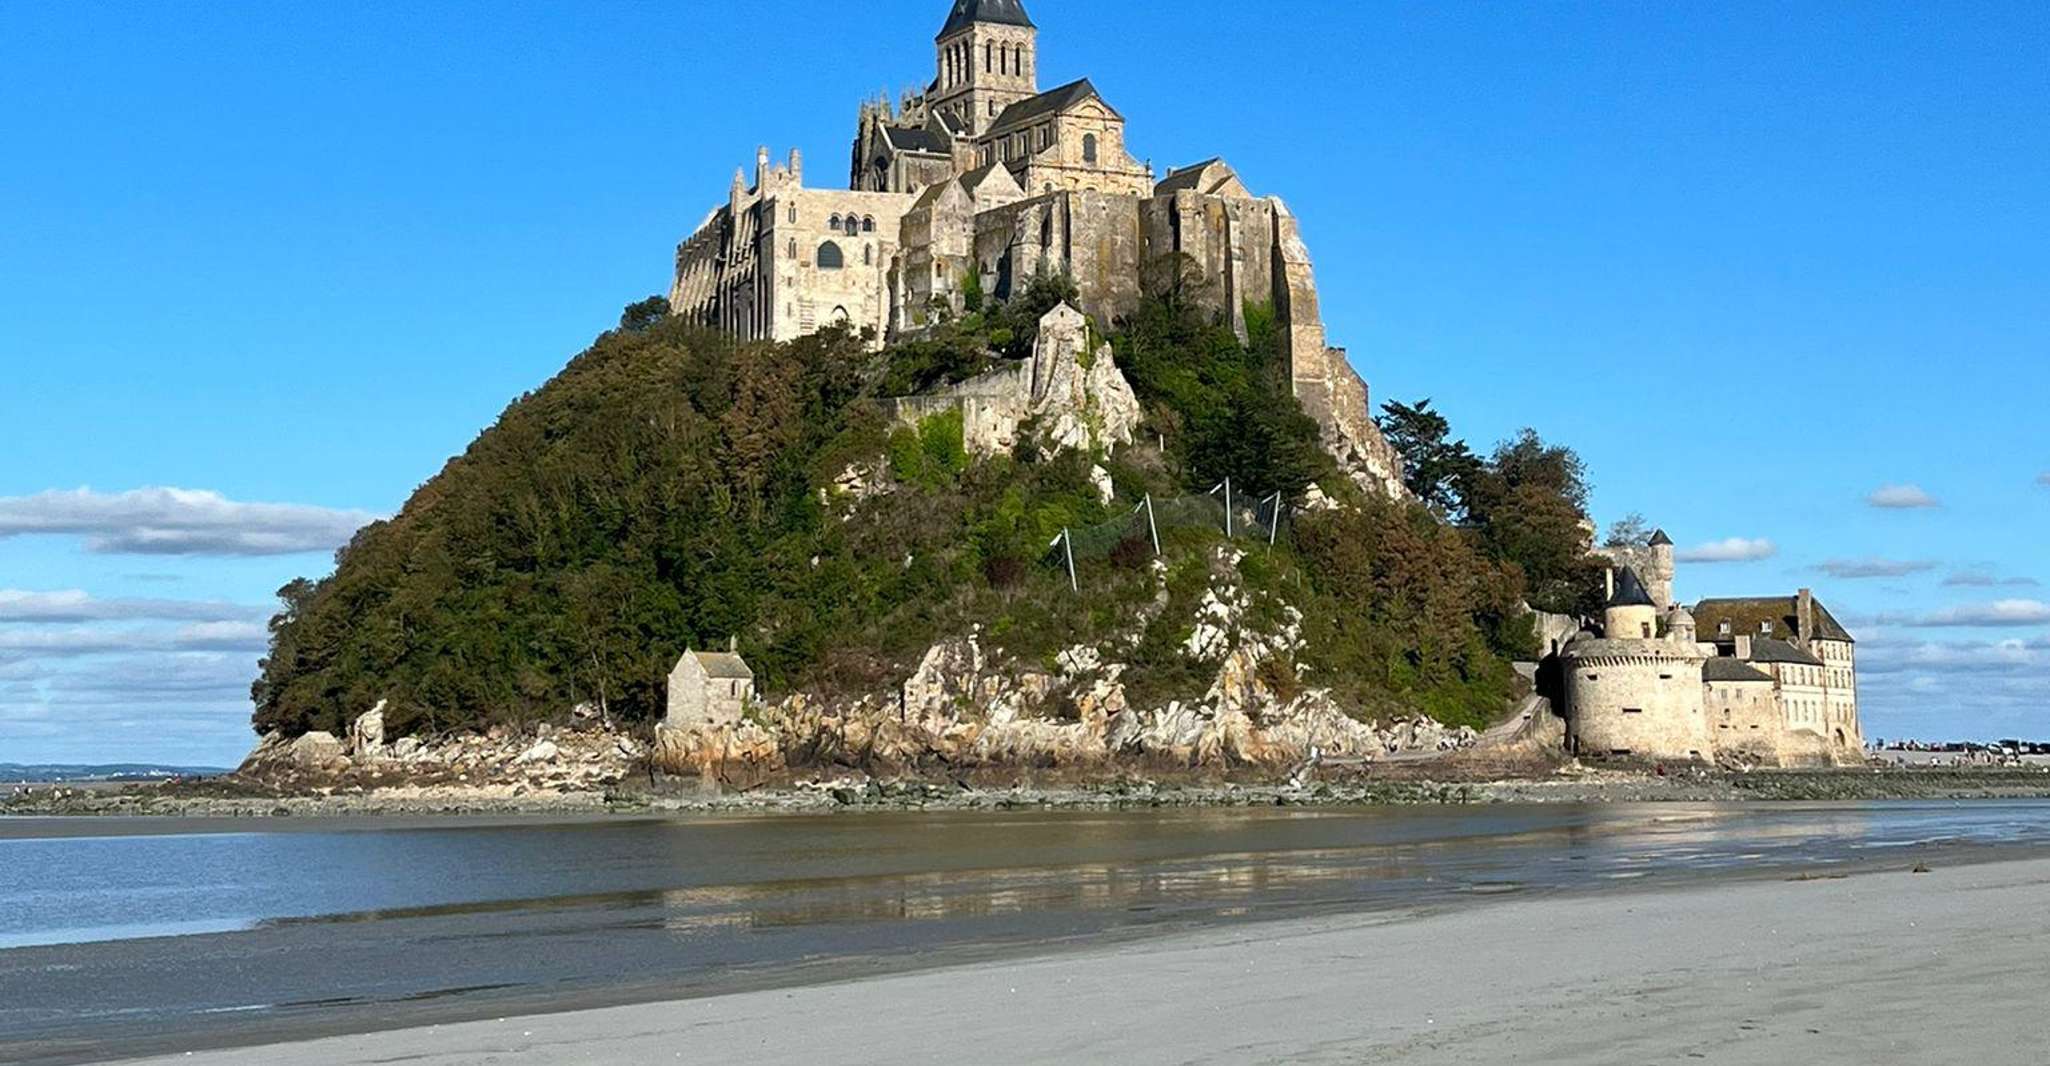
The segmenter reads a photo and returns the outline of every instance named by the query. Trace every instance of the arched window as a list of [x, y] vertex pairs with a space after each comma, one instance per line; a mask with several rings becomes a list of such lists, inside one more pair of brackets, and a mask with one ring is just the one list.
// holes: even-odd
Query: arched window
[[841, 217], [835, 213], [829, 220], [829, 230], [836, 232], [840, 232], [841, 228]]
[[1095, 134], [1091, 133], [1083, 136], [1082, 148], [1083, 160], [1088, 163], [1096, 163], [1098, 159], [1098, 142]]
[[837, 244], [829, 240], [820, 245], [817, 252], [816, 263], [818, 268], [824, 270], [836, 270], [844, 268], [844, 257], [841, 249]]
[[986, 43], [984, 53], [984, 65], [985, 73], [989, 73], [994, 72], [995, 68], [994, 57], [994, 43]]
[[873, 246], [864, 244], [864, 265], [873, 265]]
[[795, 203], [790, 205], [788, 212], [788, 218], [791, 223], [796, 223], [798, 220], [798, 209]]
[[793, 237], [788, 243], [788, 257], [794, 261], [797, 257], [798, 253], [797, 242]]
[[873, 233], [875, 230], [875, 222], [872, 216], [864, 216], [862, 223], [862, 233]]

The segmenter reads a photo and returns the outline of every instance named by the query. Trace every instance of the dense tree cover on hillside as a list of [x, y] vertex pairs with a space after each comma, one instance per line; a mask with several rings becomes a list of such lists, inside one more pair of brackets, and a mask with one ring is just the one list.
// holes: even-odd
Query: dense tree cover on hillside
[[[964, 378], [1029, 350], [1039, 314], [1073, 289], [1046, 279], [1008, 304], [991, 303], [877, 356], [844, 330], [783, 344], [739, 344], [665, 316], [658, 300], [639, 303], [546, 386], [520, 399], [389, 519], [364, 529], [339, 553], [331, 576], [288, 584], [254, 694], [258, 730], [337, 730], [382, 700], [395, 734], [552, 719], [587, 701], [624, 723], [660, 717], [665, 673], [682, 650], [738, 640], [765, 694], [879, 692], [901, 681], [931, 643], [978, 625], [1005, 652], [1032, 663], [1072, 644], [1126, 636], [1161, 591], [1148, 544], [1133, 542], [1090, 564], [1080, 595], [1047, 560], [1047, 544], [1060, 530], [1118, 521], [1140, 494], [1202, 493], [1227, 475], [1245, 492], [1299, 498], [1313, 482], [1359, 506], [1300, 517], [1291, 538], [1244, 555], [1239, 579], [1304, 612], [1306, 677], [1344, 693], [1364, 715], [1422, 708], [1447, 721], [1480, 722], [1500, 710], [1511, 686], [1506, 657], [1526, 651], [1531, 637], [1515, 606], [1526, 595], [1568, 597], [1586, 492], [1577, 457], [1526, 436], [1460, 475], [1438, 518], [1422, 506], [1359, 499], [1317, 445], [1317, 431], [1288, 394], [1271, 316], [1251, 308], [1248, 342], [1171, 294], [1152, 301], [1108, 336], [1149, 417], [1148, 439], [1109, 458], [1037, 450], [973, 462], [962, 450], [959, 420], [934, 419], [914, 429], [885, 426], [871, 400]], [[1221, 531], [1180, 527], [1165, 534], [1167, 610], [1123, 657], [1135, 701], [1200, 696], [1215, 671], [1184, 656], [1189, 610], [1205, 589]], [[856, 505], [826, 488], [852, 465], [881, 467], [896, 488]], [[1124, 498], [1101, 504], [1088, 477], [1101, 461]]]
[[1483, 550], [1492, 559], [1515, 566], [1525, 578], [1529, 603], [1540, 610], [1584, 616], [1599, 609], [1600, 564], [1590, 556], [1593, 527], [1587, 510], [1591, 491], [1583, 461], [1571, 449], [1545, 443], [1534, 430], [1526, 429], [1484, 458], [1474, 453], [1464, 440], [1451, 440], [1451, 424], [1425, 399], [1415, 404], [1387, 403], [1377, 421], [1389, 440], [1406, 458], [1405, 484], [1432, 512], [1476, 534]]

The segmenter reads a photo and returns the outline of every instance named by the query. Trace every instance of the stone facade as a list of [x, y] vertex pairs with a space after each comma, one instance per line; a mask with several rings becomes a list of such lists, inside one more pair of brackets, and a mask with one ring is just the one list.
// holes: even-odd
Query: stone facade
[[898, 423], [914, 426], [928, 418], [958, 410], [962, 415], [964, 448], [978, 457], [1009, 453], [1018, 442], [1024, 426], [1034, 424], [1042, 441], [1056, 449], [1099, 449], [1107, 451], [1132, 440], [1142, 414], [1136, 397], [1116, 365], [1109, 344], [1092, 339], [1086, 317], [1065, 303], [1042, 316], [1032, 356], [1007, 367], [925, 394], [886, 401], [885, 413]]
[[1373, 424], [1368, 389], [1341, 350], [1327, 345], [1310, 258], [1295, 218], [1278, 198], [1256, 196], [1226, 163], [1213, 158], [1159, 178], [1127, 150], [1126, 121], [1087, 78], [1040, 92], [1037, 30], [1019, 0], [956, 0], [936, 41], [936, 74], [924, 92], [865, 103], [859, 110], [847, 192], [807, 188], [795, 152], [787, 166], [772, 166], [766, 148], [758, 152], [753, 184], [737, 174], [728, 197], [679, 248], [670, 302], [675, 313], [746, 339], [787, 340], [840, 321], [872, 332], [875, 347], [963, 311], [970, 282], [988, 297], [1005, 301], [1039, 275], [1064, 274], [1078, 286], [1080, 311], [1107, 325], [1135, 309], [1146, 292], [1171, 286], [1228, 319], [1243, 337], [1252, 311], [1270, 308], [1285, 338], [1291, 385], [1304, 408], [1323, 428], [1325, 445], [1362, 486], [1400, 496], [1402, 462]]
[[686, 651], [668, 676], [666, 714], [661, 727], [674, 730], [737, 725], [755, 694], [752, 670], [739, 655], [732, 653]]
[[1568, 719], [1568, 748], [1581, 756], [1718, 761], [1774, 766], [1856, 765], [1863, 762], [1864, 739], [1858, 718], [1855, 640], [1806, 589], [1791, 597], [1704, 600], [1691, 610], [1673, 602], [1673, 543], [1661, 531], [1646, 545], [1611, 549], [1609, 601], [1602, 623], [1567, 642], [1558, 653], [1559, 694]]

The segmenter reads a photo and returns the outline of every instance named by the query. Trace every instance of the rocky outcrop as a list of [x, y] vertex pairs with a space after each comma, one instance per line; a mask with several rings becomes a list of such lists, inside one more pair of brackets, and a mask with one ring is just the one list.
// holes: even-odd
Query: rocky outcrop
[[1116, 771], [1125, 766], [1202, 770], [1261, 769], [1279, 776], [1314, 756], [1375, 760], [1399, 753], [1457, 750], [1475, 742], [1473, 731], [1448, 729], [1426, 719], [1376, 724], [1351, 716], [1327, 690], [1306, 686], [1294, 659], [1301, 648], [1300, 615], [1286, 605], [1263, 604], [1236, 580], [1239, 551], [1220, 547], [1212, 560], [1213, 582], [1194, 606], [1183, 655], [1206, 666], [1213, 680], [1201, 695], [1153, 706], [1136, 706], [1124, 682], [1130, 668], [1117, 660], [1121, 645], [1067, 647], [1046, 664], [1022, 663], [976, 631], [931, 646], [897, 691], [834, 701], [801, 694], [756, 708], [755, 723], [732, 729], [661, 732], [656, 761], [665, 770], [733, 783], [763, 781], [787, 770], [843, 767], [881, 775], [950, 776], [984, 770]]
[[263, 737], [235, 774], [244, 781], [283, 790], [337, 792], [374, 789], [490, 786], [514, 795], [583, 792], [607, 788], [644, 765], [648, 752], [643, 744], [593, 721], [569, 730], [542, 724], [531, 731], [496, 728], [486, 733], [433, 738], [406, 737], [387, 743], [382, 738], [381, 705], [357, 719], [348, 745], [328, 733], [316, 732], [289, 739], [276, 732]]
[[[925, 394], [884, 401], [885, 413], [898, 422], [912, 426], [939, 415], [958, 412], [962, 418], [964, 448], [978, 457], [1009, 453], [1029, 428], [1044, 445], [1055, 450], [1109, 450], [1132, 441], [1143, 416], [1135, 394], [1113, 360], [1110, 345], [1094, 337], [1085, 315], [1065, 303], [1042, 316], [1032, 356], [998, 370]], [[842, 491], [858, 490], [859, 481]]]

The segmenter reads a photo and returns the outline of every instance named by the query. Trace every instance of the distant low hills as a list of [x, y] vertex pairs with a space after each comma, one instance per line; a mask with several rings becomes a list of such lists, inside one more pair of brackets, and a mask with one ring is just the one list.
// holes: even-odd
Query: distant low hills
[[150, 780], [177, 777], [213, 776], [228, 773], [228, 768], [125, 763], [115, 764], [34, 764], [0, 763], [0, 782], [23, 782], [48, 783], [82, 781], [131, 780]]

